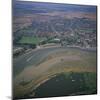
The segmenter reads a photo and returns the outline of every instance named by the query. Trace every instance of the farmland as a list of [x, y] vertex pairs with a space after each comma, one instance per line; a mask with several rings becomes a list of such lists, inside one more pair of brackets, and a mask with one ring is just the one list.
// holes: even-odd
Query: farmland
[[[60, 40], [60, 44], [62, 45], [71, 46], [77, 46], [87, 48], [96, 48], [97, 44], [96, 43], [96, 20], [96, 7], [94, 6], [80, 6], [74, 5], [76, 6], [71, 5], [67, 5], [67, 6], [63, 4], [61, 5], [57, 4], [41, 3], [41, 6], [39, 5], [40, 4], [35, 2], [31, 3], [29, 1], [28, 6], [26, 2], [19, 1], [21, 2], [19, 2], [17, 1], [15, 6], [14, 9], [15, 13], [16, 13], [14, 17], [14, 31], [13, 35], [14, 41], [14, 45], [18, 44], [19, 43], [34, 43], [37, 45], [41, 40], [41, 38], [44, 38], [48, 41], [44, 41], [43, 44], [47, 44], [47, 43], [56, 38]], [[77, 9], [77, 7], [80, 7], [80, 9]], [[31, 37], [34, 37], [33, 39], [33, 41]], [[19, 8], [16, 6], [19, 5]], [[47, 4], [48, 6], [48, 7], [46, 6]], [[30, 39], [27, 38], [29, 38], [30, 36]], [[23, 6], [24, 5], [26, 6]], [[21, 7], [23, 8], [20, 8]], [[30, 9], [27, 9], [28, 8]], [[75, 10], [77, 11], [74, 11]], [[37, 39], [38, 38], [40, 39]], [[50, 39], [51, 37], [51, 40]], [[28, 42], [25, 42], [26, 41]]]
[[45, 38], [33, 37], [35, 36], [31, 37], [25, 36], [27, 37], [23, 36], [19, 41], [19, 43], [24, 44], [22, 43], [33, 44], [38, 44], [42, 41], [46, 39]]

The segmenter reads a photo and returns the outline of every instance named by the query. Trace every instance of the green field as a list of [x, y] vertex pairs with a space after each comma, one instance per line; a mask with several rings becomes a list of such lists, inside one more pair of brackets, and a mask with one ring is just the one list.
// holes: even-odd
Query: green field
[[32, 36], [33, 37], [27, 36], [23, 36], [19, 41], [19, 43], [23, 43], [32, 44], [37, 44], [44, 40], [45, 38], [36, 37]]
[[89, 33], [97, 31], [93, 29], [80, 29], [79, 32], [88, 32], [86, 33], [90, 32]]
[[56, 96], [60, 96], [67, 95], [65, 96], [74, 95], [90, 94], [96, 94], [97, 89], [95, 88], [97, 87], [96, 80], [96, 73], [92, 72], [69, 72], [67, 73], [62, 73], [57, 75], [44, 83], [37, 88], [35, 92], [35, 97], [43, 97]]

